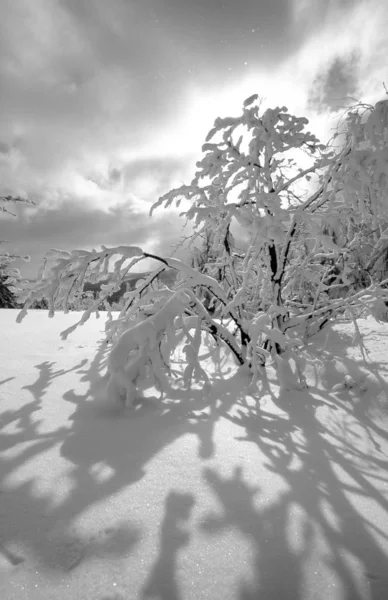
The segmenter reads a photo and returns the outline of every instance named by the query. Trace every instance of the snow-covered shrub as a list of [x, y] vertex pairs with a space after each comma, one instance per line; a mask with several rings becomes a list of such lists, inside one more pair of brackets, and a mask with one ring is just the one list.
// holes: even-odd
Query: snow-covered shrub
[[[355, 320], [358, 314], [376, 313], [376, 307], [388, 299], [388, 280], [378, 281], [371, 276], [365, 285], [357, 287], [352, 279], [355, 250], [364, 240], [364, 232], [379, 229], [370, 255], [376, 257], [388, 238], [388, 201], [387, 100], [370, 107], [361, 115], [355, 108], [346, 116], [347, 135], [343, 147], [336, 151], [324, 145], [307, 129], [308, 120], [290, 115], [285, 106], [262, 111], [255, 95], [245, 100], [241, 116], [217, 119], [202, 148], [204, 155], [191, 182], [163, 195], [151, 208], [179, 206], [183, 198], [191, 204], [182, 215], [194, 224], [195, 233], [212, 242], [205, 263], [191, 266], [176, 258], [151, 255], [140, 247], [122, 246], [98, 250], [65, 252], [53, 249], [47, 255], [36, 284], [17, 320], [22, 320], [33, 301], [43, 297], [48, 299], [51, 317], [59, 306], [65, 310], [85, 280], [108, 282], [80, 320], [64, 333], [64, 337], [87, 320], [112, 293], [117, 291], [130, 270], [142, 260], [152, 258], [160, 265], [125, 296], [118, 318], [109, 313], [106, 338], [114, 343], [108, 361], [109, 391], [117, 400], [125, 394], [128, 403], [133, 400], [140, 380], [151, 372], [161, 388], [168, 384], [171, 351], [182, 343], [187, 366], [183, 378], [187, 386], [195, 376], [208, 383], [198, 359], [202, 333], [207, 333], [233, 353], [239, 365], [248, 366], [256, 380], [269, 357], [277, 364], [279, 377], [289, 372], [289, 357], [293, 358], [301, 386], [305, 382], [298, 366], [298, 352], [306, 335], [314, 333], [345, 310]], [[168, 268], [178, 274], [171, 286], [155, 287], [153, 282]], [[238, 249], [234, 233], [236, 226], [245, 237], [243, 248]]]

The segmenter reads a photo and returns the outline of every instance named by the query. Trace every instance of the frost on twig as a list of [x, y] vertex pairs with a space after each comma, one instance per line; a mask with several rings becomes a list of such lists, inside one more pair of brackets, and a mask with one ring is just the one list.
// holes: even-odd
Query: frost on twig
[[[140, 382], [151, 374], [160, 388], [168, 388], [171, 354], [182, 344], [185, 367], [182, 382], [188, 387], [194, 378], [209, 384], [209, 377], [199, 360], [199, 350], [204, 331], [230, 351], [239, 365], [250, 370], [255, 385], [269, 359], [276, 365], [280, 383], [286, 388], [293, 379], [289, 372], [290, 360], [295, 362], [296, 383], [303, 388], [305, 381], [297, 359], [300, 346], [334, 319], [345, 313], [351, 316], [356, 330], [355, 341], [362, 344], [357, 325], [358, 315], [382, 315], [388, 302], [388, 279], [378, 271], [388, 249], [388, 101], [354, 108], [347, 113], [343, 147], [324, 146], [308, 128], [308, 119], [290, 114], [285, 105], [262, 110], [262, 103], [255, 93], [245, 100], [240, 115], [216, 119], [203, 145], [203, 155], [190, 182], [163, 195], [151, 208], [178, 206], [185, 200], [183, 216], [193, 227], [194, 235], [206, 238], [212, 246], [205, 259], [190, 265], [175, 257], [161, 257], [147, 252], [136, 246], [120, 246], [98, 250], [51, 251], [46, 257], [34, 288], [30, 291], [18, 318], [19, 323], [35, 300], [47, 297], [50, 317], [59, 309], [66, 312], [73, 297], [82, 290], [85, 281], [107, 281], [100, 293], [75, 324], [61, 334], [65, 337], [89, 318], [122, 284], [130, 270], [144, 260], [156, 261], [158, 265], [131, 291], [125, 294], [117, 317], [110, 310], [106, 324], [106, 339], [114, 344], [108, 359], [109, 380], [108, 393], [117, 400], [124, 394], [129, 405], [140, 390]], [[160, 275], [167, 269], [175, 270], [177, 277], [171, 288], [160, 285]], [[237, 226], [244, 234], [246, 244], [240, 248], [233, 234]]]

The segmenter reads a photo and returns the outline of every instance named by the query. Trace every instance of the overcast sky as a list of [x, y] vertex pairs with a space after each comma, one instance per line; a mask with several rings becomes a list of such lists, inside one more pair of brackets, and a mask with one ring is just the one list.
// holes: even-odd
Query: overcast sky
[[49, 248], [90, 248], [104, 245], [135, 244], [154, 252], [166, 253], [180, 235], [181, 224], [175, 215], [161, 209], [148, 218], [149, 205], [172, 187], [189, 182], [206, 133], [216, 117], [238, 114], [245, 98], [256, 92], [270, 104], [284, 104], [297, 115], [311, 118], [311, 128], [326, 141], [335, 122], [335, 113], [349, 95], [370, 102], [384, 97], [383, 82], [388, 80], [388, 0], [0, 0], [0, 193], [26, 195], [38, 203], [34, 210], [22, 211], [18, 219], [0, 217], [0, 238], [12, 242], [1, 249], [33, 256], [30, 265], [20, 265], [23, 276], [35, 277], [38, 261]]

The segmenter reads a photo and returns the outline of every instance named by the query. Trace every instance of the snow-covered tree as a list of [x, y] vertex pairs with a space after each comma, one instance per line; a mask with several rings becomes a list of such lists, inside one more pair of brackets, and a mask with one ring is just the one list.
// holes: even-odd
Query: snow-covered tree
[[[118, 289], [123, 279], [134, 265], [151, 257], [160, 265], [125, 296], [125, 302], [117, 319], [110, 313], [107, 324], [107, 339], [114, 342], [108, 361], [109, 379], [108, 393], [117, 399], [125, 392], [128, 403], [132, 401], [140, 379], [151, 373], [161, 389], [166, 386], [171, 372], [170, 357], [180, 344], [187, 364], [182, 378], [188, 386], [194, 377], [209, 383], [198, 358], [202, 337], [208, 335], [231, 351], [240, 365], [249, 367], [255, 380], [270, 356], [277, 365], [279, 377], [286, 377], [289, 356], [297, 358], [305, 336], [316, 331], [345, 309], [353, 318], [365, 310], [377, 316], [388, 295], [387, 280], [371, 279], [358, 289], [351, 285], [353, 250], [363, 242], [364, 229], [379, 230], [370, 258], [377, 256], [388, 237], [387, 177], [388, 173], [388, 101], [380, 101], [374, 106], [353, 108], [347, 115], [344, 142], [339, 151], [324, 145], [307, 129], [308, 120], [291, 115], [285, 106], [262, 110], [256, 94], [244, 102], [242, 113], [239, 117], [217, 119], [202, 148], [204, 155], [190, 184], [169, 191], [156, 202], [150, 211], [189, 200], [190, 207], [182, 214], [204, 238], [212, 240], [212, 267], [228, 274], [221, 282], [206, 269], [191, 266], [176, 258], [151, 255], [139, 247], [123, 246], [90, 251], [76, 250], [72, 252], [53, 250], [48, 253], [35, 286], [18, 318], [22, 320], [33, 300], [48, 297], [51, 317], [57, 307], [65, 309], [86, 279], [98, 280], [109, 279], [96, 300], [84, 313], [81, 319], [62, 335], [67, 335], [86, 320], [110, 294]], [[153, 282], [164, 269], [175, 269], [179, 274], [173, 287], [154, 287]], [[232, 240], [236, 232], [245, 239], [245, 249], [238, 249]], [[300, 386], [304, 383], [303, 374], [299, 372]], [[202, 303], [204, 295], [212, 301]], [[335, 295], [335, 288], [345, 291]]]
[[[18, 306], [18, 301], [17, 294], [21, 289], [17, 287], [21, 280], [19, 270], [10, 266], [13, 261], [20, 259], [28, 261], [30, 256], [22, 256], [6, 252], [0, 252], [0, 308], [13, 308]], [[8, 209], [8, 205], [12, 203], [33, 204], [33, 202], [25, 198], [18, 196], [4, 195], [0, 195], [0, 212], [16, 217], [17, 215]], [[3, 240], [0, 240], [0, 244], [7, 243]]]
[[18, 290], [17, 285], [20, 280], [20, 272], [16, 269], [12, 268], [11, 263], [17, 258], [7, 253], [0, 253], [0, 308], [14, 308], [18, 306], [17, 292]]

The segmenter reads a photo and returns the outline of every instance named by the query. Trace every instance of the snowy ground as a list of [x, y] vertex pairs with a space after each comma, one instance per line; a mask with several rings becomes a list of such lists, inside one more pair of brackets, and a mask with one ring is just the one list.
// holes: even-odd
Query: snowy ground
[[[387, 599], [388, 591], [388, 325], [369, 320], [359, 322], [370, 353], [366, 364], [352, 341], [352, 326], [340, 323], [316, 339], [305, 367], [310, 388], [306, 391], [280, 391], [273, 371], [258, 386], [256, 397], [246, 393], [247, 378], [221, 356], [215, 356], [212, 372], [213, 386], [208, 398], [199, 390], [173, 392], [161, 403], [151, 389], [145, 402], [125, 414], [103, 410], [100, 402], [105, 383], [104, 352], [101, 344], [104, 319], [92, 319], [63, 342], [58, 334], [75, 320], [75, 314], [48, 319], [46, 311], [31, 311], [21, 325], [15, 324], [16, 311], [0, 310], [0, 599], [5, 600], [41, 599], [124, 600], [148, 598], [167, 600], [263, 600], [300, 599], [329, 600]], [[357, 385], [340, 391], [332, 389], [347, 376], [369, 388], [363, 392]]]

